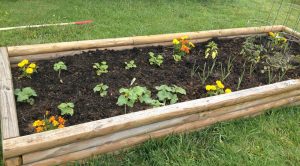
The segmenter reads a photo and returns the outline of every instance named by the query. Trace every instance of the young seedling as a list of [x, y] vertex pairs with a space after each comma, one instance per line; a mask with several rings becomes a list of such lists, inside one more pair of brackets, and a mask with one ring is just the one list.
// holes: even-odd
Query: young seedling
[[149, 52], [149, 57], [150, 55], [149, 61], [150, 65], [154, 65], [161, 66], [161, 64], [162, 64], [164, 59], [162, 55], [159, 55], [155, 56], [153, 52]]
[[70, 103], [61, 103], [58, 107], [58, 108], [61, 112], [61, 115], [66, 115], [64, 114], [71, 115], [71, 117], [74, 113], [74, 103], [68, 102]]
[[165, 105], [167, 101], [170, 101], [170, 104], [173, 104], [177, 102], [178, 101], [178, 97], [177, 94], [186, 95], [186, 91], [182, 88], [175, 85], [174, 85], [171, 87], [166, 85], [162, 85], [160, 86], [156, 86], [155, 89], [158, 90], [157, 96], [159, 100], [160, 101], [164, 103]]
[[106, 85], [102, 83], [101, 83], [97, 85], [96, 85], [93, 90], [95, 92], [99, 92], [101, 97], [103, 97], [107, 95], [107, 89], [110, 88]]
[[30, 104], [31, 105], [35, 104], [34, 103], [34, 97], [37, 97], [37, 94], [35, 90], [34, 90], [30, 87], [24, 87], [26, 88], [19, 89], [15, 89], [14, 93], [17, 97], [17, 102], [25, 102]]
[[136, 65], [134, 60], [132, 60], [128, 62], [125, 62], [126, 65], [125, 68], [127, 70], [134, 68], [135, 68], [138, 66]]
[[228, 59], [226, 68], [224, 67], [222, 62], [218, 63], [220, 64], [221, 74], [221, 81], [224, 81], [231, 73], [233, 69], [233, 65], [235, 58], [232, 58], [231, 55]]
[[102, 61], [101, 63], [94, 63], [93, 68], [96, 69], [96, 73], [99, 77], [101, 74], [108, 73], [108, 66], [106, 61]]
[[238, 91], [243, 80], [246, 68], [246, 60], [243, 65], [243, 70], [239, 78], [238, 79], [237, 89]]
[[182, 56], [178, 55], [179, 54], [175, 54], [174, 53], [173, 58], [176, 62], [182, 61]]
[[151, 98], [151, 91], [149, 91], [146, 87], [136, 86], [135, 87], [127, 88], [121, 88], [119, 91], [120, 95], [121, 94], [118, 98], [117, 105], [122, 106], [124, 105], [125, 107], [125, 114], [126, 112], [126, 106], [133, 107], [136, 102], [138, 101], [141, 103], [145, 103], [154, 106], [160, 106], [161, 104], [160, 102]]
[[58, 72], [58, 76], [61, 83], [63, 83], [63, 80], [61, 78], [61, 71], [63, 70], [67, 70], [67, 67], [64, 62], [60, 61], [59, 62], [54, 64], [53, 69]]

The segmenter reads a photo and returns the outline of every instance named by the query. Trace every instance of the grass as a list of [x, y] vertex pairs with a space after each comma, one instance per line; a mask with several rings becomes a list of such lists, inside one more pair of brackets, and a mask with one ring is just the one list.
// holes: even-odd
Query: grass
[[[157, 0], [150, 1], [144, 0], [105, 1], [95, 0], [62, 0], [58, 1], [48, 0], [32, 0], [28, 1], [22, 0], [0, 0], [0, 17], [1, 27], [67, 22], [91, 19], [95, 21], [91, 24], [80, 26], [75, 25], [40, 28], [24, 29], [8, 31], [0, 31], [0, 46], [19, 45], [93, 39], [155, 34], [227, 28], [282, 24], [286, 25], [299, 31], [300, 0], [255, 0], [251, 1], [245, 0]], [[142, 145], [127, 151], [122, 151], [118, 154], [103, 155], [87, 160], [85, 165], [297, 165], [300, 161], [300, 107], [274, 110], [255, 118], [220, 123], [201, 131], [188, 134], [170, 136], [162, 139], [151, 140]], [[296, 3], [290, 6], [290, 2]]]
[[147, 141], [146, 143], [135, 148], [115, 154], [104, 155], [90, 159], [85, 165], [105, 165], [109, 166], [120, 165], [154, 165], [158, 166], [163, 165], [186, 165], [190, 166], [205, 165], [298, 165], [300, 161], [300, 107], [284, 108], [273, 110], [255, 118], [237, 120], [230, 122], [223, 122], [198, 132], [194, 132], [189, 134], [174, 135], [159, 139]]

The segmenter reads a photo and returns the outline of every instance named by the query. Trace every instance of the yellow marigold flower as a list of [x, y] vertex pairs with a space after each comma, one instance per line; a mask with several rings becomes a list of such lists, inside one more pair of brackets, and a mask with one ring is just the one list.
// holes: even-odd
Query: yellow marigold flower
[[225, 91], [226, 95], [227, 94], [232, 92], [231, 89], [227, 88]]
[[212, 90], [211, 89], [211, 85], [206, 85], [205, 89], [208, 91]]
[[27, 68], [25, 72], [28, 74], [32, 74], [33, 73], [33, 69], [31, 68]]
[[18, 62], [18, 67], [22, 68], [23, 67], [25, 66], [25, 62], [24, 64], [23, 61], [19, 63]]
[[211, 85], [211, 90], [215, 91], [217, 88], [215, 85]]
[[55, 121], [55, 116], [51, 116], [49, 119], [49, 122], [51, 122]]
[[219, 80], [216, 81], [217, 87], [223, 89], [224, 88], [224, 84]]
[[173, 39], [173, 44], [178, 45], [180, 43], [177, 39]]
[[276, 35], [272, 32], [267, 33], [269, 34], [269, 36], [273, 37], [274, 39]]
[[64, 128], [64, 126], [65, 125], [62, 124], [58, 125], [58, 128]]
[[195, 47], [195, 45], [191, 42], [189, 42], [189, 44], [191, 47]]
[[34, 127], [43, 126], [45, 125], [45, 122], [42, 120], [38, 120], [34, 121], [33, 125]]
[[55, 120], [52, 122], [53, 126], [58, 126], [59, 124], [59, 122]]
[[35, 129], [36, 133], [40, 133], [40, 132], [44, 131], [44, 128], [42, 127], [38, 127]]
[[36, 64], [35, 63], [31, 63], [29, 66], [29, 68], [35, 69], [36, 68]]

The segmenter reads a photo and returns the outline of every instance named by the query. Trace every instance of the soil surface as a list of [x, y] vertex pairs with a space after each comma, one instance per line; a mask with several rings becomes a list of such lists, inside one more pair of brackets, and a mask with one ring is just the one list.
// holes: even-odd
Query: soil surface
[[[42, 119], [46, 110], [50, 111], [53, 116], [61, 114], [57, 107], [60, 103], [67, 102], [73, 102], [75, 105], [75, 112], [73, 116], [64, 116], [67, 120], [66, 126], [97, 120], [124, 114], [124, 108], [116, 105], [117, 99], [119, 95], [119, 89], [123, 87], [128, 87], [132, 79], [136, 77], [135, 85], [145, 86], [152, 92], [152, 96], [156, 95], [155, 87], [163, 84], [180, 86], [187, 91], [187, 95], [183, 96], [179, 96], [179, 102], [207, 97], [204, 84], [203, 86], [197, 75], [191, 77], [191, 72], [194, 66], [202, 65], [207, 61], [204, 57], [204, 52], [206, 43], [198, 43], [189, 56], [184, 58], [182, 62], [176, 63], [173, 59], [173, 48], [160, 46], [117, 51], [109, 50], [85, 52], [79, 55], [64, 57], [52, 60], [42, 61], [37, 62], [38, 66], [38, 73], [34, 74], [31, 79], [24, 78], [18, 79], [20, 74], [17, 68], [12, 68], [12, 73], [14, 77], [14, 88], [32, 87], [36, 91], [38, 95], [33, 106], [23, 103], [17, 103], [17, 108], [18, 120], [21, 135], [25, 135], [33, 133], [32, 122], [38, 119]], [[219, 46], [219, 54], [213, 75], [206, 82], [206, 84], [214, 84], [216, 80], [220, 80], [220, 62], [226, 63], [230, 56], [235, 57], [234, 66], [233, 71], [223, 83], [234, 91], [237, 90], [238, 79], [242, 73], [244, 60], [240, 54], [245, 38], [234, 38], [236, 39], [214, 40]], [[255, 70], [251, 77], [247, 68], [240, 89], [244, 89], [268, 84], [268, 77], [266, 73], [262, 74], [259, 68]], [[107, 61], [109, 68], [109, 72], [98, 77], [93, 68], [93, 63]], [[149, 64], [149, 57], [148, 52], [163, 55], [164, 61], [161, 67], [153, 66]], [[53, 70], [53, 64], [59, 61], [64, 61], [68, 68], [68, 71], [62, 71], [61, 76], [64, 83], [60, 83], [58, 77], [58, 73]], [[104, 97], [100, 97], [99, 93], [94, 93], [93, 89], [98, 83], [103, 83], [109, 86], [108, 95]], [[300, 78], [300, 66], [295, 69], [290, 71], [285, 75], [284, 80]], [[290, 53], [295, 55], [300, 54], [300, 49], [299, 44], [290, 41]], [[150, 107], [146, 105], [137, 103], [133, 108], [128, 108], [127, 113], [146, 109]], [[124, 61], [128, 62], [133, 59], [138, 67], [131, 70], [125, 70], [125, 66]]]

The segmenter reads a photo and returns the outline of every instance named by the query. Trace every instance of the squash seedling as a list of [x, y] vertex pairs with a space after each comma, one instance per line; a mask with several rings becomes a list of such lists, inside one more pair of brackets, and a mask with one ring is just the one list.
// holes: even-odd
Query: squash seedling
[[156, 86], [155, 89], [158, 90], [157, 96], [159, 100], [160, 101], [164, 103], [165, 105], [167, 101], [170, 101], [170, 104], [173, 104], [177, 102], [178, 101], [178, 97], [177, 94], [186, 95], [186, 91], [182, 88], [175, 85], [174, 85], [171, 87], [166, 85], [162, 85], [160, 86]]
[[101, 74], [108, 73], [108, 66], [106, 61], [102, 61], [101, 63], [94, 63], [93, 68], [96, 69], [96, 73], [99, 77]]
[[58, 72], [58, 76], [61, 83], [63, 83], [63, 80], [61, 78], [61, 71], [63, 70], [67, 70], [67, 67], [64, 62], [60, 61], [56, 63], [55, 63], [53, 67], [54, 70]]
[[150, 55], [149, 61], [150, 65], [154, 65], [161, 66], [161, 64], [162, 64], [164, 59], [162, 55], [159, 55], [155, 56], [153, 52], [149, 52], [149, 57]]
[[61, 115], [63, 115], [67, 114], [72, 116], [74, 113], [74, 103], [68, 102], [70, 103], [61, 103], [58, 107], [58, 108], [61, 112]]
[[132, 60], [128, 62], [125, 62], [126, 65], [125, 68], [127, 70], [134, 68], [135, 68], [138, 66], [136, 65], [134, 60]]
[[22, 102], [29, 103], [31, 105], [35, 104], [34, 103], [34, 97], [37, 97], [37, 94], [35, 90], [34, 90], [30, 87], [24, 87], [26, 88], [19, 89], [15, 89], [14, 93], [17, 97], [17, 102]]
[[93, 90], [95, 93], [98, 92], [99, 92], [101, 97], [103, 97], [107, 95], [107, 89], [110, 87], [102, 83], [101, 83], [97, 85], [96, 85]]

